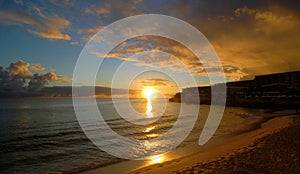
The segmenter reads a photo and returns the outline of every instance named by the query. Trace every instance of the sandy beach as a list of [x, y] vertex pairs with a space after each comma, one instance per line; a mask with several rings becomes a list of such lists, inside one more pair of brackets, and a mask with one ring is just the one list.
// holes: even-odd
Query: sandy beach
[[299, 139], [300, 123], [300, 119], [295, 115], [290, 116], [283, 116], [271, 119], [262, 124], [260, 128], [231, 138], [216, 147], [197, 152], [178, 159], [159, 164], [153, 165], [128, 172], [129, 174], [152, 173], [300, 173], [300, 154], [299, 149], [300, 143]]
[[108, 173], [125, 173], [132, 174], [155, 173], [240, 173], [299, 173], [300, 169], [300, 154], [299, 150], [300, 144], [300, 139], [299, 135], [300, 129], [300, 118], [298, 114], [291, 114], [291, 111], [282, 111], [274, 113], [266, 114], [262, 122], [256, 126], [256, 128], [251, 130], [224, 138], [213, 146], [210, 146], [199, 151], [176, 157], [169, 158], [167, 153], [164, 161], [156, 164], [147, 164], [147, 161], [128, 161], [84, 172], [85, 174]]

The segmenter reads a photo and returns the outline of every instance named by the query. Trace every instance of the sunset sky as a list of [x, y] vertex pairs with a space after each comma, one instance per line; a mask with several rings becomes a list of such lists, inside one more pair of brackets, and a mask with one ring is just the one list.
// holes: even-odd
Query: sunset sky
[[[158, 0], [108, 1], [71, 1], [66, 0], [60, 1], [56, 0], [42, 1], [26, 1], [18, 0], [10, 1], [0, 0], [0, 63], [1, 67], [7, 67], [19, 60], [24, 60], [17, 65], [23, 66], [21, 69], [30, 74], [36, 72], [42, 73], [53, 72], [58, 76], [50, 85], [71, 85], [74, 68], [79, 55], [84, 46], [91, 37], [105, 26], [125, 17], [141, 14], [162, 14], [172, 16], [190, 23], [206, 36], [216, 51], [222, 63], [228, 81], [236, 80], [251, 79], [254, 75], [291, 71], [300, 69], [299, 57], [300, 53], [299, 47], [300, 43], [300, 2], [285, 0], [232, 0], [228, 1], [220, 0], [180, 0], [174, 0], [162, 1]], [[201, 63], [197, 62], [189, 50], [171, 40], [157, 37], [139, 37], [125, 42], [113, 50], [108, 57], [106, 71], [110, 71], [116, 63], [123, 60], [132, 62], [138, 68], [144, 66], [152, 67], [158, 69], [164, 69], [177, 74], [181, 87], [187, 87], [191, 85], [180, 73], [185, 73], [181, 67], [164, 56], [159, 56], [154, 59], [131, 60], [127, 57], [134, 53], [144, 50], [158, 50], [163, 51], [168, 50], [168, 52], [179, 58], [192, 73], [193, 77], [197, 80], [198, 85], [205, 85], [209, 84]], [[135, 79], [142, 85], [175, 87], [167, 77], [161, 74], [150, 74]], [[110, 86], [105, 79], [98, 79], [96, 85]], [[88, 85], [83, 81], [81, 85]]]

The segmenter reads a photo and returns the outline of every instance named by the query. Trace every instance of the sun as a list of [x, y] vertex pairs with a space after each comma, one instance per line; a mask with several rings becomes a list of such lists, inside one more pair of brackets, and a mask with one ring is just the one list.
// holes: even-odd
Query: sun
[[152, 96], [155, 92], [155, 90], [154, 89], [150, 87], [147, 87], [143, 89], [143, 93], [144, 97], [148, 99], [152, 98]]

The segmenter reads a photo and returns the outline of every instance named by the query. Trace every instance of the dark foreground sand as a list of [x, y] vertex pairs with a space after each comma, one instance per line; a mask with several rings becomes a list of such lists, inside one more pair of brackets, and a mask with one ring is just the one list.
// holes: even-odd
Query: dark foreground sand
[[238, 151], [233, 154], [225, 156], [213, 161], [206, 163], [199, 163], [175, 172], [173, 173], [296, 173], [300, 173], [300, 128], [299, 119], [294, 119], [294, 124], [280, 131], [273, 134], [268, 135], [260, 139], [255, 141], [254, 144], [248, 146], [239, 151]]
[[300, 118], [297, 116], [287, 116], [272, 119], [263, 124], [261, 128], [235, 137], [224, 144], [205, 151], [201, 151], [182, 158], [130, 171], [129, 173], [133, 173], [137, 174], [144, 173], [296, 173], [300, 173]]

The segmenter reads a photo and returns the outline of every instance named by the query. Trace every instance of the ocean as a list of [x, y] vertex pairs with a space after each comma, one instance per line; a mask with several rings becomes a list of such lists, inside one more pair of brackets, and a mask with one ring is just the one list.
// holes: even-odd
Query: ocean
[[[76, 117], [71, 98], [17, 98], [15, 99], [0, 99], [0, 173], [42, 173], [57, 172], [74, 173], [112, 164], [123, 161], [124, 159], [117, 158], [100, 149], [86, 136], [78, 122]], [[150, 140], [162, 136], [166, 131], [170, 130], [178, 118], [180, 110], [180, 105], [184, 105], [192, 110], [197, 106], [187, 104], [170, 102], [165, 99], [156, 99], [151, 101], [151, 106], [149, 106], [149, 101], [142, 99], [133, 99], [129, 101], [130, 106], [138, 112], [150, 117], [157, 118], [155, 122], [148, 125], [136, 125], [131, 123], [120, 117], [111, 99], [96, 99], [98, 107], [110, 128], [121, 136], [133, 139], [142, 140]], [[227, 107], [225, 111], [220, 125], [213, 137], [220, 137], [244, 131], [260, 120], [265, 111], [263, 110], [234, 107]], [[176, 150], [187, 149], [192, 146], [197, 146], [199, 136], [207, 117], [210, 107], [209, 105], [201, 105], [199, 115], [193, 129], [189, 135], [180, 145], [176, 147]], [[192, 126], [190, 114], [188, 110], [183, 113], [184, 119], [178, 131], [184, 130], [188, 126]], [[91, 130], [98, 133], [101, 129], [101, 124], [96, 124], [87, 120], [83, 126], [87, 126]], [[168, 149], [169, 145], [162, 139], [157, 139], [157, 144], [156, 151], [162, 149]], [[116, 99], [119, 104], [128, 104], [128, 101], [123, 99]], [[110, 132], [99, 132], [108, 139], [110, 138]], [[117, 142], [112, 139], [108, 145], [109, 146]], [[165, 112], [158, 112], [158, 108], [163, 110]]]

